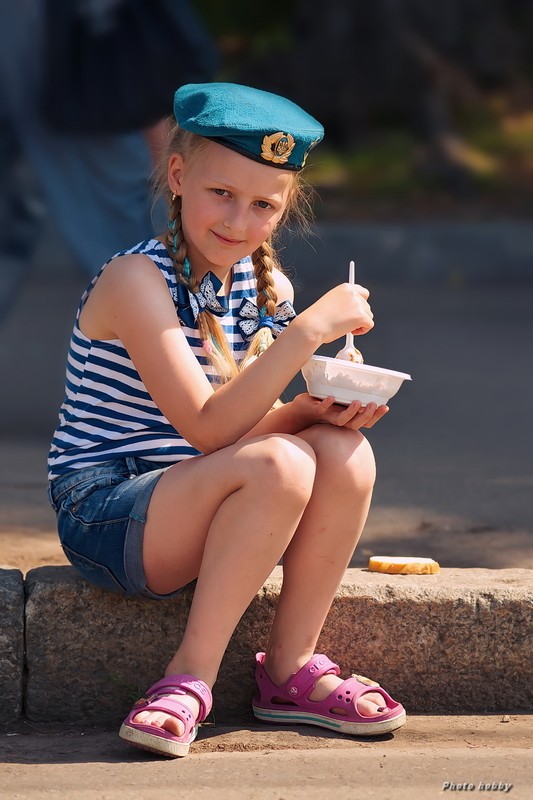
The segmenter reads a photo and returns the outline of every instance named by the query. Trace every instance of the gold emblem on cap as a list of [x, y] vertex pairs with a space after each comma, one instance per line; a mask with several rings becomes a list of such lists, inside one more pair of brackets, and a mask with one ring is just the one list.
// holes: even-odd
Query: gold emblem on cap
[[265, 135], [262, 142], [261, 157], [266, 160], [278, 164], [286, 163], [295, 146], [295, 141], [293, 135], [279, 132], [269, 136]]

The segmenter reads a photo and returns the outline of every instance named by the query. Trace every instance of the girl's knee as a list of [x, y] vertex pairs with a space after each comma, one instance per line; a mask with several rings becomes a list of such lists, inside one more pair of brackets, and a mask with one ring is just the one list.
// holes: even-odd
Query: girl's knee
[[347, 481], [351, 483], [356, 483], [359, 488], [373, 489], [376, 476], [376, 466], [373, 451], [369, 442], [361, 432], [339, 427], [327, 425], [318, 425], [309, 430], [309, 440], [314, 450], [318, 465], [324, 473], [336, 481]]
[[295, 436], [288, 435], [274, 435], [266, 437], [258, 443], [256, 462], [254, 466], [254, 479], [274, 484], [284, 491], [300, 492], [305, 496], [311, 496], [316, 470], [316, 458], [315, 453], [311, 445]]
[[360, 434], [360, 440], [352, 457], [353, 467], [360, 484], [364, 484], [372, 491], [376, 478], [376, 465], [373, 451], [369, 442], [364, 436]]

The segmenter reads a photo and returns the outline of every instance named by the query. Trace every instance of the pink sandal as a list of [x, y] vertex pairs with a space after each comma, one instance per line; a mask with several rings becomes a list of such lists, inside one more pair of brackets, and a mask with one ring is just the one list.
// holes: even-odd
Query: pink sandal
[[[340, 668], [324, 655], [316, 654], [281, 686], [276, 686], [269, 677], [264, 667], [265, 653], [257, 653], [256, 658], [256, 677], [258, 692], [253, 701], [253, 710], [255, 717], [265, 722], [288, 724], [312, 724], [342, 733], [360, 736], [371, 736], [387, 733], [400, 727], [407, 721], [404, 707], [392, 699], [388, 693], [377, 684], [361, 676], [353, 676], [342, 683], [322, 701], [314, 701], [309, 699], [317, 680], [325, 674], [339, 675]], [[370, 692], [378, 692], [384, 699], [383, 705], [388, 707], [388, 712], [373, 716], [363, 716], [357, 712], [357, 699]], [[334, 710], [345, 706], [347, 714]]]
[[[148, 690], [147, 695], [136, 702], [120, 728], [119, 736], [136, 746], [167, 757], [182, 757], [187, 755], [191, 744], [196, 737], [198, 730], [198, 723], [204, 721], [212, 708], [212, 696], [209, 687], [203, 682], [191, 675], [179, 674], [166, 677], [156, 683]], [[164, 729], [147, 724], [134, 722], [133, 718], [142, 711], [159, 711], [179, 719], [185, 726], [184, 734], [178, 736]], [[163, 695], [175, 695], [182, 696], [188, 693], [193, 695], [200, 701], [200, 710], [197, 721], [193, 716], [190, 709], [176, 698]]]

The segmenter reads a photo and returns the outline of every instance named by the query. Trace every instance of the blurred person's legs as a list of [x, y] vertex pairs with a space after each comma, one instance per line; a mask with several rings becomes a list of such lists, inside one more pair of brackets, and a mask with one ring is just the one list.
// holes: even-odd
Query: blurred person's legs
[[150, 212], [151, 201], [149, 185], [151, 158], [144, 138], [139, 134], [92, 137], [70, 137], [52, 133], [36, 118], [29, 126], [19, 129], [19, 139], [35, 171], [36, 177], [42, 189], [50, 213], [81, 267], [88, 276], [94, 275], [103, 263], [118, 251], [130, 247], [153, 234]]
[[12, 128], [7, 119], [0, 118], [0, 321], [3, 320], [16, 299], [17, 292], [27, 274], [42, 226], [44, 215], [44, 207], [34, 183], [33, 177], [20, 149]]
[[[141, 132], [117, 136], [73, 136], [60, 134], [47, 127], [39, 114], [39, 84], [43, 70], [43, 37], [45, 0], [17, 0], [17, 3], [2, 3], [0, 7], [0, 96], [2, 112], [10, 121], [16, 152], [7, 141], [5, 152], [8, 158], [0, 160], [0, 182], [4, 183], [6, 171], [15, 152], [27, 158], [54, 222], [72, 250], [75, 259], [88, 276], [92, 276], [111, 255], [153, 234], [150, 216], [151, 201], [148, 182], [152, 164], [146, 140]], [[30, 257], [35, 241], [35, 230], [31, 229], [33, 242], [27, 242], [27, 256]], [[14, 286], [22, 275], [13, 275]], [[26, 196], [22, 187], [18, 194]]]

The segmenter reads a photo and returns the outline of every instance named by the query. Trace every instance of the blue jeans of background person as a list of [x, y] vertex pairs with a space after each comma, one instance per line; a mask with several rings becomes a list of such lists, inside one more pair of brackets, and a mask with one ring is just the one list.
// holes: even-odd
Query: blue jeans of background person
[[54, 132], [42, 120], [39, 111], [39, 83], [43, 68], [42, 58], [45, 0], [17, 0], [0, 3], [0, 314], [10, 302], [25, 275], [38, 238], [44, 213], [43, 202], [78, 263], [88, 276], [94, 275], [103, 263], [115, 253], [153, 235], [149, 181], [152, 164], [147, 144], [141, 132], [123, 135], [73, 136]]

